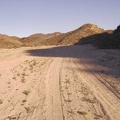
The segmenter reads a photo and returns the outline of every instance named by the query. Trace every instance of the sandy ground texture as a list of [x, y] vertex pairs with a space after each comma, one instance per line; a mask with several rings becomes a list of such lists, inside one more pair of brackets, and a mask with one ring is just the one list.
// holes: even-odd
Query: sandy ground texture
[[120, 50], [102, 50], [97, 49], [90, 45], [76, 46], [58, 46], [44, 47], [28, 48], [6, 49], [0, 49], [0, 120], [120, 120]]

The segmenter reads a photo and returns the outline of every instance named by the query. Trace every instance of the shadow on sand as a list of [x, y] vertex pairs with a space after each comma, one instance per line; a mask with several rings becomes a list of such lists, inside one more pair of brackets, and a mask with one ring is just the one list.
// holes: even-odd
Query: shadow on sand
[[[45, 47], [46, 48], [42, 47], [37, 49], [35, 49], [24, 51], [27, 53], [32, 56], [45, 57], [55, 57], [70, 58], [74, 58], [74, 60], [76, 60], [78, 64], [81, 64], [81, 59], [83, 64], [93, 66], [93, 69], [84, 70], [87, 72], [97, 73], [101, 73], [101, 72], [108, 75], [116, 77], [120, 77], [120, 57], [119, 59], [120, 54], [119, 50], [115, 50], [105, 49], [107, 50], [102, 49], [98, 49], [89, 44], [87, 45], [79, 45], [65, 46], [61, 46]], [[102, 70], [100, 69], [96, 69], [98, 68], [96, 66], [100, 66], [106, 68]], [[99, 68], [101, 67], [98, 67]]]

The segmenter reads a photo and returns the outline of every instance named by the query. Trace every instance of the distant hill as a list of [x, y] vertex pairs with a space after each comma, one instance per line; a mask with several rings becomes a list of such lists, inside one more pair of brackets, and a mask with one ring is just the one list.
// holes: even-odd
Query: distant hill
[[21, 43], [22, 42], [27, 46], [33, 46], [48, 45], [72, 45], [79, 42], [79, 40], [83, 38], [84, 37], [100, 33], [102, 33], [104, 30], [100, 28], [96, 25], [90, 24], [86, 24], [77, 29], [66, 33], [60, 33], [56, 32], [58, 33], [46, 34], [35, 34], [30, 36], [26, 38], [21, 39]]
[[38, 46], [42, 45], [41, 42], [41, 41], [46, 39], [49, 38], [54, 37], [58, 35], [63, 34], [59, 32], [55, 32], [53, 33], [45, 34], [39, 33], [31, 35], [28, 37], [26, 37], [19, 40], [26, 46]]
[[72, 45], [78, 43], [82, 38], [93, 35], [98, 34], [104, 32], [104, 30], [103, 29], [98, 27], [97, 25], [91, 24], [86, 24], [77, 29], [73, 31], [66, 37], [62, 40], [61, 40], [59, 44], [65, 45], [70, 44]]
[[50, 33], [46, 34], [40, 33], [34, 34], [29, 36], [29, 38], [32, 38], [41, 39], [53, 37], [61, 34], [60, 32], [53, 32], [55, 33]]
[[118, 26], [116, 30], [106, 30], [100, 33], [87, 36], [80, 39], [79, 40], [75, 45], [90, 44], [92, 44], [96, 47], [103, 49], [120, 49], [120, 26]]
[[2, 34], [0, 34], [0, 48], [15, 48], [24, 46], [23, 43], [20, 42], [20, 38], [19, 38], [15, 36], [10, 36]]
[[53, 45], [77, 45], [88, 44], [92, 44], [97, 47], [102, 48], [120, 48], [120, 26], [118, 26], [116, 30], [104, 30], [96, 25], [92, 24], [84, 24], [83, 26], [79, 27], [79, 28], [69, 32], [65, 33], [55, 32], [56, 33], [45, 34], [39, 33], [31, 35], [28, 37], [23, 38], [19, 38], [14, 36], [9, 36], [1, 34], [0, 35], [0, 48], [7, 48], [24, 47], [42, 46]]

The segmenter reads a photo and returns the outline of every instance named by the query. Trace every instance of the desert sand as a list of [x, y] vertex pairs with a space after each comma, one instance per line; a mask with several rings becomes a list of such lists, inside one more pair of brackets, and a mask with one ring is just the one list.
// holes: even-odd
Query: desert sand
[[120, 50], [109, 50], [97, 49], [90, 45], [85, 45], [79, 46], [54, 46], [31, 47], [27, 47], [12, 49], [0, 49], [0, 120], [120, 120]]

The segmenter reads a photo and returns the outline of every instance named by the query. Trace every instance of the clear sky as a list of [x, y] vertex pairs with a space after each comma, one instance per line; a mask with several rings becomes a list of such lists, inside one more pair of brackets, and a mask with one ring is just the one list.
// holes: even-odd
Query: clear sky
[[78, 28], [82, 25], [86, 23], [89, 23], [96, 24], [100, 27], [104, 29], [115, 29], [120, 23], [120, 0], [0, 0], [0, 33], [3, 34], [7, 34], [13, 36], [23, 37], [28, 36], [35, 33], [42, 33], [63, 32], [67, 32]]

